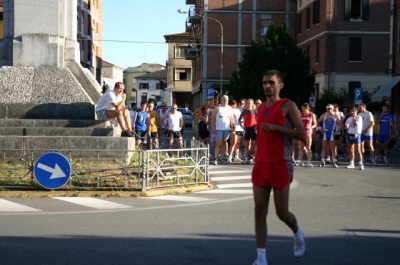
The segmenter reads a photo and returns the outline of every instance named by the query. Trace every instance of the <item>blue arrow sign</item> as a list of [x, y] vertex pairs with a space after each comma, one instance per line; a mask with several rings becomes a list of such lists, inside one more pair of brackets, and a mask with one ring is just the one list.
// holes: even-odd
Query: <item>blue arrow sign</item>
[[214, 98], [214, 88], [207, 88], [206, 92], [207, 90], [207, 99], [211, 99]]
[[38, 183], [43, 187], [49, 189], [57, 189], [61, 187], [67, 183], [70, 177], [71, 173], [71, 166], [67, 158], [61, 154], [52, 152], [43, 155], [37, 160], [34, 166], [34, 176]]

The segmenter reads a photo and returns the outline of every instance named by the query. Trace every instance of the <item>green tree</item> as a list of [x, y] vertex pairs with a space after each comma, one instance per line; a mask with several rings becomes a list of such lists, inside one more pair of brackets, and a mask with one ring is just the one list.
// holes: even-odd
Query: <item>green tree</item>
[[246, 47], [244, 51], [243, 59], [238, 65], [238, 70], [233, 73], [229, 86], [227, 86], [230, 95], [237, 99], [242, 98], [255, 98], [266, 99], [262, 87], [262, 79], [263, 73], [267, 70], [275, 69], [281, 71], [284, 75], [284, 80], [285, 86], [282, 90], [280, 96], [291, 99], [299, 105], [309, 101], [309, 95], [314, 91], [315, 75], [311, 70], [309, 56], [298, 48], [294, 39], [287, 33], [287, 29], [285, 24], [277, 26], [270, 24], [266, 37], [256, 42], [253, 41], [251, 45]]
[[[332, 89], [329, 91], [324, 91], [318, 99], [316, 99], [315, 114], [319, 115], [323, 114], [326, 110], [326, 105], [335, 103], [339, 105], [339, 109], [341, 110], [345, 107], [350, 107], [354, 105], [354, 94], [348, 93], [347, 89], [342, 88], [340, 89]], [[385, 102], [371, 102], [372, 95], [380, 88], [376, 88], [373, 92], [365, 91], [363, 93], [363, 103], [365, 103], [369, 111], [373, 112], [374, 109], [381, 109]]]

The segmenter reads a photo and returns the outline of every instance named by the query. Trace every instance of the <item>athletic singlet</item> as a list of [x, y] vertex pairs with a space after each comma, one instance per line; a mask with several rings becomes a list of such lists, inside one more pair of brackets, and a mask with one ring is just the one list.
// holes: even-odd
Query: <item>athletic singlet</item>
[[170, 123], [169, 125], [170, 131], [177, 132], [175, 131], [180, 131], [180, 125], [181, 125], [180, 121], [182, 117], [181, 113], [177, 111], [176, 112], [175, 114], [170, 113], [169, 117], [168, 118]]
[[148, 112], [144, 111], [137, 111], [136, 122], [135, 121], [136, 130], [141, 131], [146, 131], [147, 129], [147, 125], [146, 123], [149, 116]]
[[232, 113], [232, 108], [229, 106], [225, 106], [227, 107], [219, 107], [219, 108], [216, 115], [216, 120], [215, 127], [216, 125], [216, 130], [230, 130], [230, 120]]
[[[159, 117], [161, 121], [165, 115], [168, 114], [168, 111], [167, 111], [163, 114], [161, 110], [160, 110], [158, 114], [159, 114]], [[163, 130], [165, 128], [164, 124], [165, 122], [164, 120], [164, 123], [160, 123], [160, 126]]]
[[268, 162], [291, 161], [291, 146], [292, 140], [288, 137], [281, 133], [272, 131], [265, 131], [261, 129], [261, 123], [269, 123], [285, 127], [286, 128], [293, 128], [291, 122], [284, 115], [283, 117], [281, 108], [283, 104], [290, 100], [288, 99], [281, 99], [276, 102], [270, 107], [266, 107], [266, 102], [262, 103], [258, 110], [257, 121], [257, 150], [255, 160], [255, 162], [261, 162], [263, 163]]
[[[394, 117], [392, 114], [388, 113], [386, 113], [384, 117], [383, 117], [380, 122], [379, 133], [377, 134], [390, 134], [391, 130], [391, 126], [394, 126], [395, 124]], [[379, 119], [382, 114], [380, 114], [377, 119]]]
[[244, 122], [244, 128], [246, 129], [248, 128], [257, 126], [257, 111], [255, 110], [248, 110], [246, 109], [242, 112], [241, 117], [243, 118]]
[[330, 132], [334, 131], [335, 127], [335, 119], [331, 117], [327, 117], [326, 113], [325, 116], [323, 120], [323, 126], [322, 126], [325, 131], [330, 131]]
[[157, 132], [158, 130], [157, 125], [158, 127], [158, 122], [159, 122], [157, 113], [156, 111], [152, 111], [149, 115], [149, 121], [156, 125], [150, 125], [150, 132]]
[[312, 133], [312, 128], [311, 130], [312, 124], [313, 113], [311, 112], [309, 112], [306, 116], [302, 111], [301, 115], [301, 119], [303, 123], [306, 133], [307, 136], [310, 136]]
[[235, 131], [243, 131], [243, 129], [240, 125], [239, 120], [240, 115], [241, 117], [242, 110], [237, 108], [235, 108], [231, 111], [233, 111], [233, 115], [235, 124]]

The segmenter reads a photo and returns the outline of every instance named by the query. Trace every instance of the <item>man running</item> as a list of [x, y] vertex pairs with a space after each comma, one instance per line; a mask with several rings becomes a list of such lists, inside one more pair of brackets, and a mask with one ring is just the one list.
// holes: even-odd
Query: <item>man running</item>
[[287, 99], [281, 99], [278, 94], [284, 86], [282, 74], [275, 70], [265, 71], [263, 78], [263, 88], [267, 99], [259, 108], [257, 119], [258, 147], [254, 147], [249, 153], [257, 152], [255, 158], [256, 163], [253, 169], [252, 176], [255, 218], [255, 230], [257, 249], [257, 258], [253, 265], [267, 265], [266, 248], [267, 228], [267, 224], [266, 220], [271, 191], [273, 190], [276, 214], [291, 229], [294, 234], [294, 253], [295, 257], [301, 257], [305, 252], [305, 244], [303, 231], [298, 226], [295, 216], [288, 210], [289, 192], [290, 184], [293, 178], [293, 164], [290, 154], [291, 139], [293, 138], [301, 141], [305, 141], [305, 131], [299, 115], [297, 106], [291, 101]]

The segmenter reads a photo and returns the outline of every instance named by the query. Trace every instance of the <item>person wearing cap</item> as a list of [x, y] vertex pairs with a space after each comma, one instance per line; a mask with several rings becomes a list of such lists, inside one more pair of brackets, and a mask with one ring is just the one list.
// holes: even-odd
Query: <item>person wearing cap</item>
[[299, 160], [300, 160], [298, 165], [303, 167], [304, 166], [303, 159], [304, 152], [306, 152], [307, 156], [307, 166], [310, 167], [314, 167], [311, 163], [311, 155], [312, 135], [313, 129], [317, 126], [315, 114], [310, 111], [310, 107], [308, 103], [303, 103], [302, 106], [301, 119], [303, 123], [305, 130], [306, 136], [306, 140], [305, 142], [301, 141], [298, 141], [299, 153]]
[[346, 120], [345, 127], [347, 131], [347, 140], [349, 147], [350, 164], [345, 168], [351, 169], [355, 169], [354, 161], [355, 155], [359, 158], [359, 169], [364, 171], [363, 159], [363, 155], [361, 151], [361, 137], [363, 126], [363, 118], [358, 115], [357, 110], [358, 112], [357, 106], [353, 106], [355, 107], [350, 108], [350, 117]]
[[323, 134], [322, 144], [321, 159], [320, 167], [325, 167], [325, 157], [328, 150], [330, 150], [332, 155], [332, 163], [333, 167], [337, 168], [338, 166], [336, 157], [335, 142], [334, 136], [337, 126], [340, 126], [341, 119], [338, 114], [333, 114], [333, 105], [329, 103], [326, 107], [326, 112], [320, 116], [317, 122], [319, 125], [322, 121], [322, 126], [319, 128]]

